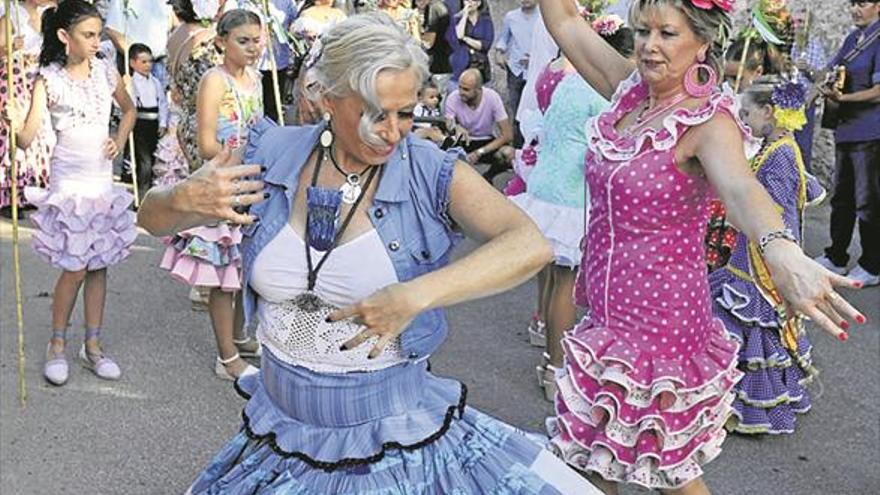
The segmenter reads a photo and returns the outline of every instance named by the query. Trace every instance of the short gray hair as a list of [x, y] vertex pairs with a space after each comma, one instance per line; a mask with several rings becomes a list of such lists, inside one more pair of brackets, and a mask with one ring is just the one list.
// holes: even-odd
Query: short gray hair
[[308, 97], [313, 101], [317, 101], [323, 96], [342, 98], [356, 94], [364, 100], [365, 110], [359, 126], [359, 133], [364, 142], [381, 145], [381, 140], [373, 132], [373, 127], [383, 113], [376, 92], [376, 81], [380, 73], [387, 70], [394, 71], [415, 70], [418, 79], [416, 88], [420, 87], [428, 75], [428, 58], [416, 40], [397, 25], [391, 17], [381, 11], [352, 16], [336, 25], [321, 36], [322, 51], [311, 70], [315, 83], [309, 88]]
[[640, 14], [645, 10], [666, 5], [675, 8], [683, 13], [687, 19], [690, 27], [697, 37], [706, 43], [710, 43], [710, 48], [707, 52], [705, 63], [714, 69], [720, 80], [722, 80], [723, 72], [724, 51], [732, 28], [732, 22], [730, 16], [719, 8], [714, 6], [710, 9], [704, 9], [697, 7], [689, 0], [634, 0], [629, 11], [629, 24], [635, 27], [635, 22]]

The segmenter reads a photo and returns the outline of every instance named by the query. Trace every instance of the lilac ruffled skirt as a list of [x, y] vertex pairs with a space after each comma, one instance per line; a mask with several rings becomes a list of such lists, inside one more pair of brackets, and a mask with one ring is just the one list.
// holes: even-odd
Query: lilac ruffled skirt
[[136, 238], [135, 215], [130, 208], [134, 197], [121, 187], [110, 186], [104, 192], [89, 196], [52, 189], [29, 187], [25, 189], [25, 195], [29, 203], [39, 208], [30, 218], [36, 230], [32, 239], [32, 245], [38, 256], [53, 266], [68, 271], [99, 270], [121, 262], [130, 254], [130, 247]]

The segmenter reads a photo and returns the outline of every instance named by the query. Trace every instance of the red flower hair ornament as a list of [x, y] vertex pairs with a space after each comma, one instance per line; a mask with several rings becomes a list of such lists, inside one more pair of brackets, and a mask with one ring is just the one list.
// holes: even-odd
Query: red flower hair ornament
[[733, 9], [734, 4], [735, 0], [690, 0], [690, 3], [696, 7], [705, 10], [711, 10], [716, 7], [729, 14]]

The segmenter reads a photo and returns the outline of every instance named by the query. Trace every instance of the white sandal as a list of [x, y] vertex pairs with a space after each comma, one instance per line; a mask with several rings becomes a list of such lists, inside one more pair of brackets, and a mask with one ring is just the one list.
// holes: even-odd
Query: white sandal
[[556, 380], [557, 373], [560, 369], [553, 366], [549, 363], [549, 354], [545, 353], [542, 355], [543, 360], [542, 364], [536, 367], [536, 372], [539, 386], [543, 389], [544, 395], [544, 399], [551, 403], [555, 402], [555, 398], [558, 390], [558, 386]]
[[533, 318], [528, 327], [529, 342], [532, 346], [541, 347], [546, 347], [547, 343], [546, 330], [546, 323], [536, 318]]
[[259, 372], [259, 369], [249, 364], [248, 363], [240, 375], [236, 377], [228, 372], [227, 366], [241, 357], [239, 353], [235, 353], [231, 358], [223, 359], [217, 355], [214, 372], [217, 377], [225, 380], [234, 381], [242, 377], [251, 375]]

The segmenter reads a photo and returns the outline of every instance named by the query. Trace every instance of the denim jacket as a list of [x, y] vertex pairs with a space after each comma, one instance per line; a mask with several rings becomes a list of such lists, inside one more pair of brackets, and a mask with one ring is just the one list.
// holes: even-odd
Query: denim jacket
[[[455, 161], [463, 157], [459, 150], [444, 152], [428, 141], [409, 135], [401, 141], [385, 166], [369, 212], [370, 218], [389, 255], [399, 280], [404, 282], [447, 265], [457, 235], [452, 231], [452, 223], [447, 214], [448, 197]], [[244, 159], [245, 163], [262, 165], [267, 168], [262, 176], [269, 198], [251, 207], [250, 213], [258, 218], [259, 222], [243, 227], [242, 245], [244, 310], [246, 319], [250, 320], [255, 312], [257, 295], [248, 287], [254, 262], [261, 251], [278, 233], [289, 220], [301, 170], [316, 145], [323, 126], [279, 127], [264, 118], [252, 128]], [[401, 346], [405, 357], [415, 360], [431, 355], [442, 344], [449, 330], [444, 309], [432, 309], [419, 314], [401, 334]]]

